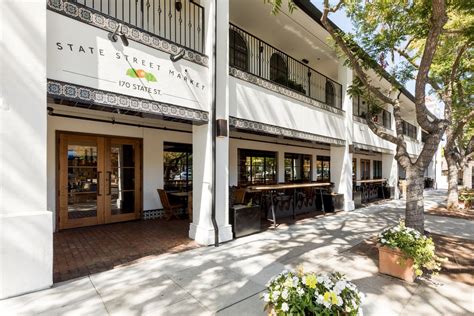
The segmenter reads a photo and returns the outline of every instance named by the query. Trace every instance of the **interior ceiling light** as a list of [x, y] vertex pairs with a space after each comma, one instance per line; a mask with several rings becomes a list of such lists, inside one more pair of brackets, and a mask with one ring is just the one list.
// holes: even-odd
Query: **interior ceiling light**
[[122, 31], [122, 24], [119, 24], [115, 30], [114, 32], [109, 32], [108, 36], [109, 40], [113, 42], [117, 42], [117, 37], [121, 37], [120, 38], [124, 46], [128, 46], [129, 44], [128, 40], [125, 35]]

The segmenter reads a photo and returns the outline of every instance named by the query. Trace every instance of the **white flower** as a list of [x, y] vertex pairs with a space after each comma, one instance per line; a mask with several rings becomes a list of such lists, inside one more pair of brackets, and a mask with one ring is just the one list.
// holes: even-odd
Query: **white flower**
[[278, 291], [273, 291], [272, 295], [271, 296], [272, 301], [277, 301], [280, 295], [280, 292]]
[[382, 238], [381, 241], [382, 243], [386, 243], [387, 242], [386, 239]]
[[299, 296], [302, 296], [304, 294], [304, 290], [300, 287], [299, 286], [296, 290]]
[[294, 277], [293, 278], [293, 287], [297, 287], [297, 286], [299, 282], [299, 278], [296, 276]]
[[305, 284], [306, 284], [306, 276], [303, 276], [302, 279], [302, 283]]
[[284, 312], [287, 312], [289, 309], [289, 305], [287, 303], [283, 303], [281, 306], [281, 310]]
[[343, 301], [341, 297], [339, 296], [336, 297], [337, 301], [336, 305], [338, 306], [342, 306], [343, 305]]
[[323, 295], [318, 295], [316, 299], [317, 304], [322, 304], [324, 300], [324, 299]]
[[284, 289], [281, 294], [281, 295], [284, 300], [287, 300], [289, 295], [289, 294], [287, 289]]
[[265, 302], [269, 302], [270, 300], [270, 294], [268, 293], [264, 293], [263, 298], [263, 299]]

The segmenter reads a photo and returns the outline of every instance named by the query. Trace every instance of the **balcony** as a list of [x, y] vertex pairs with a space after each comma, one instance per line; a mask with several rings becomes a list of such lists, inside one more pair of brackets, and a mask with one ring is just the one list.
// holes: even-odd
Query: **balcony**
[[342, 109], [342, 85], [334, 81], [308, 66], [306, 64], [295, 59], [253, 35], [230, 23], [229, 38], [230, 51], [229, 62], [230, 67], [242, 71], [271, 82], [334, 108], [338, 109]]
[[[366, 123], [368, 110], [368, 105], [365, 100], [357, 96], [352, 98], [353, 110], [353, 115], [354, 119], [362, 123]], [[374, 123], [388, 130], [392, 130], [392, 116], [390, 112], [382, 108], [379, 113], [375, 114], [372, 119]]]
[[200, 53], [204, 53], [204, 7], [196, 3], [192, 0], [73, 0], [69, 2], [74, 2], [112, 17], [127, 25], [139, 28], [149, 33], [163, 38]]

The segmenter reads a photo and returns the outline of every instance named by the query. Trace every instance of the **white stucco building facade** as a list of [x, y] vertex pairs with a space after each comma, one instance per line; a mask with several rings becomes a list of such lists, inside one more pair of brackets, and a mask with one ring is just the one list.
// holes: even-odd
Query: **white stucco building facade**
[[[384, 179], [383, 184], [396, 190], [400, 174], [394, 156], [394, 145], [376, 136], [366, 124], [364, 100], [352, 100], [346, 91], [353, 79], [352, 71], [342, 64], [328, 41], [328, 34], [318, 21], [318, 10], [308, 1], [296, 1], [298, 11], [272, 16], [263, 1], [243, 0], [218, 0], [216, 9], [214, 0], [149, 1], [143, 7], [129, 6], [129, 0], [97, 1], [48, 0], [5, 1], [0, 5], [0, 28], [3, 51], [0, 57], [1, 77], [0, 98], [0, 299], [52, 286], [53, 233], [65, 229], [163, 216], [163, 206], [156, 189], [185, 189], [192, 192], [192, 215], [188, 236], [204, 246], [214, 244], [216, 227], [220, 243], [232, 239], [232, 225], [229, 221], [229, 188], [263, 184], [311, 182], [331, 182], [333, 192], [344, 196], [343, 209], [349, 211], [355, 208], [353, 196], [358, 181]], [[421, 148], [421, 131], [415, 120], [413, 98], [406, 90], [401, 97], [403, 118], [406, 122], [406, 138], [410, 154], [416, 156]], [[389, 132], [395, 133], [392, 110], [388, 105], [376, 120]], [[383, 88], [389, 84], [384, 80], [374, 79]], [[225, 132], [217, 131], [217, 121], [223, 124]], [[179, 166], [170, 163], [180, 155]]]

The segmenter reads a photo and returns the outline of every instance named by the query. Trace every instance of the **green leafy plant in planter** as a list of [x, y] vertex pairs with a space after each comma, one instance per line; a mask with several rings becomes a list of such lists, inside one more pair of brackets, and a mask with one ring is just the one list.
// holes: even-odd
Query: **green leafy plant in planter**
[[421, 234], [416, 230], [405, 226], [404, 222], [400, 221], [399, 225], [393, 227], [386, 230], [379, 234], [378, 242], [381, 245], [401, 252], [405, 260], [412, 259], [413, 261], [413, 266], [416, 276], [420, 276], [423, 274], [423, 270], [427, 270], [431, 272], [431, 274], [437, 274], [441, 268], [441, 264], [447, 260], [440, 257], [435, 254], [435, 246], [431, 237], [427, 237]]
[[458, 198], [459, 202], [463, 203], [465, 209], [470, 209], [472, 205], [473, 197], [472, 193], [471, 193], [467, 190], [463, 190], [465, 191], [461, 191]]
[[269, 315], [285, 316], [290, 315], [295, 316], [299, 315], [303, 316], [308, 315], [362, 315], [361, 305], [365, 297], [363, 293], [359, 292], [356, 286], [345, 278], [345, 276], [337, 272], [326, 274], [304, 273], [301, 267], [296, 271], [284, 271], [270, 280], [267, 285], [267, 290], [263, 295], [263, 299], [266, 303], [265, 309]]

